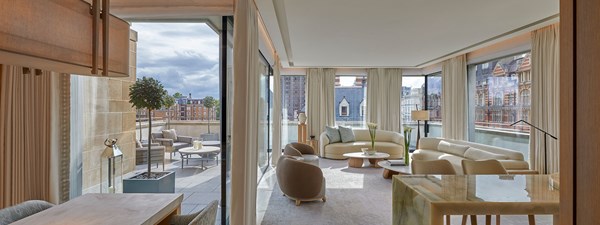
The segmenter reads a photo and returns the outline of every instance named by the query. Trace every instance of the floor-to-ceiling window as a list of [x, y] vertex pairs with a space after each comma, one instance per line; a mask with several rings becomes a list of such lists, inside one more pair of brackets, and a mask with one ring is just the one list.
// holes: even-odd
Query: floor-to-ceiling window
[[287, 143], [296, 142], [298, 141], [298, 114], [306, 111], [305, 103], [306, 97], [306, 92], [305, 88], [306, 82], [306, 76], [302, 75], [282, 75], [281, 79], [282, 123], [281, 135], [282, 139], [281, 143], [283, 148]]
[[365, 128], [366, 126], [365, 120], [366, 104], [366, 95], [367, 81], [366, 76], [347, 76], [341, 75], [336, 77], [334, 95], [335, 101], [334, 99], [335, 124], [338, 126], [344, 126], [356, 128]]
[[425, 105], [426, 103], [426, 109], [429, 110], [430, 117], [427, 123], [426, 129], [428, 137], [441, 137], [442, 123], [442, 114], [441, 110], [442, 94], [442, 80], [441, 73], [435, 73], [426, 76], [425, 80], [426, 84], [425, 94], [426, 94]]
[[272, 91], [270, 83], [271, 79], [270, 78], [272, 74], [272, 68], [262, 54], [261, 55], [260, 65], [259, 67], [260, 79], [259, 98], [260, 96], [258, 108], [259, 112], [258, 155], [259, 176], [267, 169], [270, 164], [270, 157], [269, 153], [270, 141], [270, 110]]
[[[412, 120], [411, 115], [411, 111], [418, 110], [423, 110], [425, 105], [425, 76], [403, 76], [402, 81], [402, 94], [401, 103], [402, 125], [407, 126], [413, 128], [411, 136], [410, 149], [414, 149], [416, 145], [417, 129], [417, 121]], [[421, 136], [424, 136], [423, 123], [421, 121]]]
[[530, 53], [528, 52], [470, 65], [468, 69], [469, 73], [469, 137], [470, 141], [513, 149], [522, 152], [527, 160], [529, 153], [529, 126], [523, 125], [509, 126], [514, 122], [522, 119], [528, 121], [530, 108], [531, 66]]
[[402, 93], [401, 104], [402, 122], [403, 126], [407, 126], [413, 128], [410, 147], [412, 149], [416, 148], [417, 136], [417, 122], [411, 118], [411, 112], [415, 110], [429, 110], [430, 117], [429, 121], [421, 121], [419, 129], [421, 133], [421, 137], [427, 136], [430, 137], [440, 137], [441, 135], [442, 118], [441, 111], [442, 78], [440, 72], [427, 75], [421, 75], [403, 76], [402, 81]]

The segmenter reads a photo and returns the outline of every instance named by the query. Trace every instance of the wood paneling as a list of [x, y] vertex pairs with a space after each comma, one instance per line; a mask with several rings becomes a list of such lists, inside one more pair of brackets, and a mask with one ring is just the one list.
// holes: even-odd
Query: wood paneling
[[[90, 12], [90, 5], [83, 1], [63, 0], [49, 0], [45, 1], [29, 0], [2, 0], [0, 4], [0, 62], [9, 65], [18, 65], [65, 73], [87, 75], [91, 74], [92, 42], [92, 16]], [[129, 24], [111, 15], [110, 24], [109, 53], [110, 61], [109, 65], [110, 76], [128, 76], [129, 56]]]
[[561, 0], [561, 122], [561, 147], [561, 207], [560, 224], [598, 224], [599, 220], [597, 213], [600, 209], [600, 192], [597, 191], [600, 184], [600, 163], [600, 118], [598, 114], [600, 103], [597, 99], [600, 94], [600, 62], [600, 34], [597, 29], [600, 25], [600, 1], [584, 0]]

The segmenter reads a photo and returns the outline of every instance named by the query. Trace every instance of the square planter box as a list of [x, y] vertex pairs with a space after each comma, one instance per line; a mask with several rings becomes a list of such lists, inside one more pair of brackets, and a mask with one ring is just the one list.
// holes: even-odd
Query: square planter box
[[123, 180], [123, 193], [175, 193], [175, 172], [170, 172], [157, 179], [131, 179], [131, 178]]

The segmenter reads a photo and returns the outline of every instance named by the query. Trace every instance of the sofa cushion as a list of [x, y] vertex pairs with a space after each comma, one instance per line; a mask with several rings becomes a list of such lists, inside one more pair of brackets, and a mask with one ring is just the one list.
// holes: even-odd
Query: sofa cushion
[[469, 159], [476, 160], [491, 159], [504, 160], [509, 159], [509, 157], [504, 155], [497, 154], [489, 152], [479, 149], [470, 147], [465, 151], [464, 156], [464, 157]]
[[169, 129], [171, 130], [162, 130], [163, 137], [167, 139], [172, 139], [175, 143], [177, 140], [177, 135], [175, 130], [173, 129]]
[[342, 141], [340, 133], [338, 128], [326, 126], [326, 134], [329, 139], [330, 143], [337, 143]]
[[460, 156], [462, 157], [465, 153], [466, 150], [469, 149], [469, 146], [455, 144], [444, 141], [440, 141], [437, 148], [439, 151]]
[[341, 126], [339, 128], [339, 133], [341, 138], [341, 142], [344, 143], [352, 142], [356, 141], [354, 133], [352, 129], [353, 128]]
[[411, 158], [414, 160], [435, 160], [439, 159], [439, 157], [445, 154], [445, 153], [435, 150], [421, 149], [417, 149], [419, 150], [415, 150], [411, 155]]

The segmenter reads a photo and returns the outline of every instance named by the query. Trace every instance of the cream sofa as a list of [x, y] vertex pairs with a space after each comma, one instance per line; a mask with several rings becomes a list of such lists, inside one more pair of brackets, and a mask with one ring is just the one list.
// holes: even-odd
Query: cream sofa
[[[522, 153], [516, 151], [503, 148], [480, 144], [471, 142], [439, 138], [429, 138], [425, 137], [420, 139], [419, 148], [412, 153], [412, 160], [427, 160], [444, 159], [449, 161], [454, 166], [457, 173], [462, 174], [461, 160], [473, 160], [496, 159], [508, 170], [529, 170], [529, 165], [527, 161], [525, 161]], [[441, 141], [445, 141], [444, 143], [440, 144]]]
[[[320, 156], [323, 157], [333, 159], [347, 159], [342, 154], [353, 152], [361, 152], [361, 148], [370, 148], [371, 145], [369, 131], [366, 129], [354, 129], [355, 141], [347, 143], [330, 143], [329, 138], [324, 131], [320, 136]], [[376, 135], [375, 149], [379, 152], [382, 152], [390, 154], [390, 158], [402, 158], [404, 153], [404, 137], [400, 133], [381, 130], [377, 130]]]

